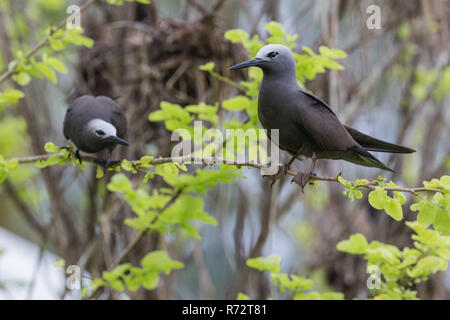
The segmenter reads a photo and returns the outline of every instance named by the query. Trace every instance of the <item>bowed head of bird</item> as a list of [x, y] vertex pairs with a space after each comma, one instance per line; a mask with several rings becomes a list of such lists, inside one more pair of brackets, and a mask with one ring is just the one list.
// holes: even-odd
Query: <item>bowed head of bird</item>
[[109, 150], [109, 158], [106, 160], [98, 157], [95, 161], [105, 169], [117, 163], [117, 161], [112, 161], [112, 154], [117, 144], [128, 145], [128, 142], [124, 139], [127, 129], [127, 122], [123, 111], [115, 101], [105, 96], [96, 96], [85, 95], [74, 100], [68, 108], [64, 121], [63, 131], [66, 138], [72, 141], [77, 147], [76, 155], [81, 164], [81, 158], [79, 151], [90, 153], [96, 153], [105, 150]]

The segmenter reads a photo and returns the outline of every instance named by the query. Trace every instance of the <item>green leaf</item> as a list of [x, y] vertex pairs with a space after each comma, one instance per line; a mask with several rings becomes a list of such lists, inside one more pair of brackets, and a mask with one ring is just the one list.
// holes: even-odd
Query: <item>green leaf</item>
[[47, 64], [59, 72], [63, 73], [67, 73], [68, 70], [67, 69], [63, 62], [58, 59], [53, 57], [50, 57], [46, 59], [45, 62]]
[[141, 264], [144, 270], [148, 272], [163, 272], [168, 274], [174, 269], [180, 269], [184, 267], [184, 264], [178, 261], [173, 260], [169, 257], [165, 251], [158, 250], [160, 251], [154, 251], [149, 253], [141, 260]]
[[126, 159], [124, 159], [123, 161], [122, 159], [121, 166], [124, 170], [129, 171], [127, 172], [133, 171], [133, 173], [136, 173], [136, 171], [132, 163]]
[[92, 283], [91, 286], [91, 290], [95, 291], [97, 289], [101, 287], [103, 287], [107, 285], [107, 282], [102, 279], [98, 278], [95, 278]]
[[156, 288], [158, 284], [159, 280], [159, 276], [158, 273], [152, 272], [151, 272], [144, 274], [142, 284], [145, 289], [148, 290], [152, 290]]
[[25, 72], [18, 72], [12, 76], [12, 79], [20, 85], [22, 86], [26, 86], [31, 80], [31, 78], [29, 74]]
[[34, 66], [39, 72], [53, 83], [56, 84], [57, 82], [57, 78], [55, 73], [52, 69], [42, 62], [37, 62]]
[[285, 31], [283, 27], [280, 23], [273, 21], [270, 22], [264, 25], [264, 27], [268, 32], [269, 30], [270, 35], [273, 37], [284, 39], [285, 35]]
[[117, 173], [119, 174], [115, 174], [111, 179], [111, 182], [109, 183], [107, 187], [109, 191], [116, 192], [126, 192], [130, 190], [131, 190], [132, 186], [131, 181], [122, 173]]
[[199, 69], [203, 71], [212, 72], [215, 66], [215, 63], [213, 62], [209, 62], [207, 63], [200, 66], [199, 65]]
[[358, 233], [353, 235], [347, 240], [340, 241], [337, 245], [337, 250], [353, 254], [364, 254], [368, 248], [368, 243], [366, 239], [362, 234]]
[[439, 210], [436, 214], [435, 220], [433, 225], [435, 229], [445, 235], [450, 235], [450, 211], [447, 211], [440, 209]]
[[66, 46], [63, 40], [59, 39], [55, 39], [52, 37], [50, 37], [49, 40], [50, 46], [53, 50], [58, 51], [62, 50], [66, 48]]
[[243, 293], [239, 292], [236, 299], [239, 300], [250, 300], [249, 296]]
[[310, 290], [313, 284], [312, 280], [296, 276], [297, 275], [279, 274], [271, 274], [272, 282], [273, 280], [274, 285], [278, 286], [281, 292], [284, 292], [286, 289], [292, 292], [296, 293], [300, 293], [303, 291]]
[[347, 55], [345, 52], [345, 51], [338, 49], [331, 49], [325, 46], [320, 46], [319, 49], [320, 54], [329, 58], [334, 59], [341, 59], [347, 57]]
[[403, 216], [402, 208], [400, 204], [399, 200], [390, 198], [385, 200], [384, 206], [385, 212], [397, 221], [398, 221], [402, 220]]
[[159, 175], [164, 178], [165, 181], [170, 184], [172, 178], [176, 177], [177, 176], [179, 171], [177, 166], [173, 163], [163, 163], [165, 164], [157, 165], [155, 170], [155, 174]]
[[241, 43], [248, 39], [249, 37], [248, 33], [243, 30], [239, 29], [231, 29], [233, 30], [229, 30], [224, 34], [225, 39], [229, 40], [234, 43]]
[[361, 191], [359, 190], [354, 190], [354, 194], [357, 199], [361, 199], [363, 195]]
[[103, 167], [102, 167], [98, 165], [97, 164], [96, 173], [96, 179], [100, 179], [103, 178], [104, 174], [104, 172]]
[[444, 247], [436, 249], [437, 254], [442, 258], [446, 260], [450, 260], [450, 248], [445, 248]]
[[179, 226], [189, 234], [198, 239], [200, 238], [200, 236], [195, 228], [188, 223], [192, 220], [198, 220], [208, 224], [217, 225], [216, 219], [208, 214], [204, 210], [204, 203], [202, 198], [195, 197], [188, 195], [181, 195], [175, 202], [175, 203], [161, 213], [154, 225], [154, 229], [164, 231], [169, 226]]
[[427, 201], [422, 207], [417, 217], [417, 221], [420, 221], [418, 222], [427, 226], [433, 223], [437, 214], [439, 211], [439, 207], [438, 207], [432, 203], [428, 202]]
[[348, 185], [348, 182], [340, 175], [337, 176], [338, 182], [346, 186]]
[[63, 268], [65, 265], [65, 260], [63, 259], [57, 259], [59, 260], [55, 260], [53, 264], [54, 267], [57, 268]]
[[237, 96], [223, 101], [222, 104], [223, 108], [232, 111], [237, 111], [247, 109], [250, 103], [250, 99], [245, 96]]
[[385, 202], [388, 197], [387, 192], [383, 189], [379, 187], [377, 187], [374, 191], [370, 192], [368, 198], [369, 202], [375, 209], [382, 210], [384, 207]]
[[251, 258], [247, 260], [247, 264], [248, 266], [256, 269], [262, 271], [269, 271], [273, 273], [279, 273], [281, 269], [281, 257], [278, 255], [271, 255], [266, 258], [262, 257], [255, 258]]
[[124, 291], [125, 288], [123, 283], [122, 280], [116, 279], [117, 280], [113, 280], [108, 283], [111, 288], [117, 291]]
[[51, 142], [47, 142], [44, 147], [44, 150], [48, 153], [55, 153], [59, 151], [59, 147], [54, 144]]
[[408, 270], [407, 272], [410, 277], [428, 276], [429, 275], [438, 272], [436, 271], [445, 270], [447, 267], [447, 261], [439, 257], [433, 256], [425, 256], [424, 258], [420, 259], [416, 265], [412, 270]]
[[[94, 42], [92, 39], [78, 34], [72, 33], [70, 34], [69, 34], [65, 37], [65, 41], [78, 45], [82, 45], [88, 48], [90, 48], [93, 46]], [[73, 29], [71, 30], [76, 30], [74, 29]]]
[[24, 97], [24, 93], [22, 91], [14, 89], [10, 89], [1, 94], [1, 97], [5, 99], [10, 103], [17, 103], [19, 100], [20, 99]]

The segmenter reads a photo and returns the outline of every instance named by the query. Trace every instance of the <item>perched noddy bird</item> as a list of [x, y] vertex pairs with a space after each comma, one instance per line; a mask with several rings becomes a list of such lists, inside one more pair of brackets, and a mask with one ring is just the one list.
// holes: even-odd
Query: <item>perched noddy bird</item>
[[297, 83], [295, 59], [290, 49], [285, 46], [276, 44], [269, 44], [259, 50], [255, 58], [230, 67], [231, 70], [255, 66], [261, 68], [264, 74], [258, 97], [258, 113], [261, 124], [270, 134], [270, 129], [279, 129], [279, 148], [292, 154], [293, 158], [272, 177], [274, 183], [283, 173], [288, 170], [293, 161], [301, 156], [312, 158], [311, 171], [307, 174], [299, 173], [292, 179], [303, 188], [314, 173], [314, 167], [317, 159], [342, 159], [359, 165], [393, 171], [373, 156], [369, 151], [396, 153], [412, 153], [416, 150], [376, 139], [342, 124], [328, 105], [316, 96], [301, 88]]
[[117, 144], [128, 145], [128, 141], [123, 140], [127, 130], [127, 122], [122, 109], [115, 101], [105, 96], [97, 96], [85, 95], [75, 99], [68, 108], [64, 121], [63, 130], [65, 137], [73, 142], [77, 146], [76, 156], [81, 164], [80, 150], [89, 153], [96, 153], [106, 149], [109, 149], [109, 160], [99, 158], [95, 161], [106, 169], [115, 163], [112, 159], [112, 152]]

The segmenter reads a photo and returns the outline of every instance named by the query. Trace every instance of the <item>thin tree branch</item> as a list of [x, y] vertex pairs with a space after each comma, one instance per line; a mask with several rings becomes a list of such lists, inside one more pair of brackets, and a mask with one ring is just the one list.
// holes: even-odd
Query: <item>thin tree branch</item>
[[[203, 157], [188, 155], [187, 156], [173, 157], [161, 157], [152, 159], [146, 162], [146, 164], [155, 165], [166, 163], [205, 164], [205, 165], [224, 164], [234, 165], [238, 167], [248, 167], [260, 169], [268, 168], [268, 165], [257, 163], [252, 161], [242, 162], [216, 157]], [[443, 192], [439, 189], [428, 189], [424, 187], [407, 188], [405, 187], [395, 187], [379, 186], [377, 181], [368, 182], [370, 183], [358, 185], [358, 188], [375, 189], [379, 187], [387, 191], [397, 191], [409, 193], [415, 195], [419, 192]], [[45, 160], [53, 156], [59, 156], [59, 154], [46, 154], [44, 155], [40, 155], [16, 158], [9, 159], [18, 161], [19, 164], [29, 163], [33, 163], [38, 161]], [[309, 180], [335, 182], [339, 182], [338, 175], [337, 177], [313, 176]], [[83, 156], [81, 160], [88, 162], [94, 162], [97, 158], [93, 156]], [[297, 172], [289, 170], [285, 173], [292, 176], [296, 176]], [[132, 160], [131, 163], [136, 164], [139, 160]]]

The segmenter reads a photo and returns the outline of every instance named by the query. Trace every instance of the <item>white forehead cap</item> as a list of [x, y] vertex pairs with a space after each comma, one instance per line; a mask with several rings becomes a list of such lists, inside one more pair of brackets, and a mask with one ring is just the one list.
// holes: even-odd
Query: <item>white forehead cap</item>
[[287, 47], [283, 45], [279, 44], [268, 44], [260, 49], [257, 54], [256, 57], [261, 58], [266, 58], [269, 53], [274, 51], [281, 55], [284, 54], [288, 54], [290, 53], [290, 49]]
[[92, 119], [87, 125], [88, 129], [94, 131], [98, 130], [102, 130], [105, 134], [107, 136], [116, 136], [117, 131], [115, 127], [110, 123], [101, 119]]

